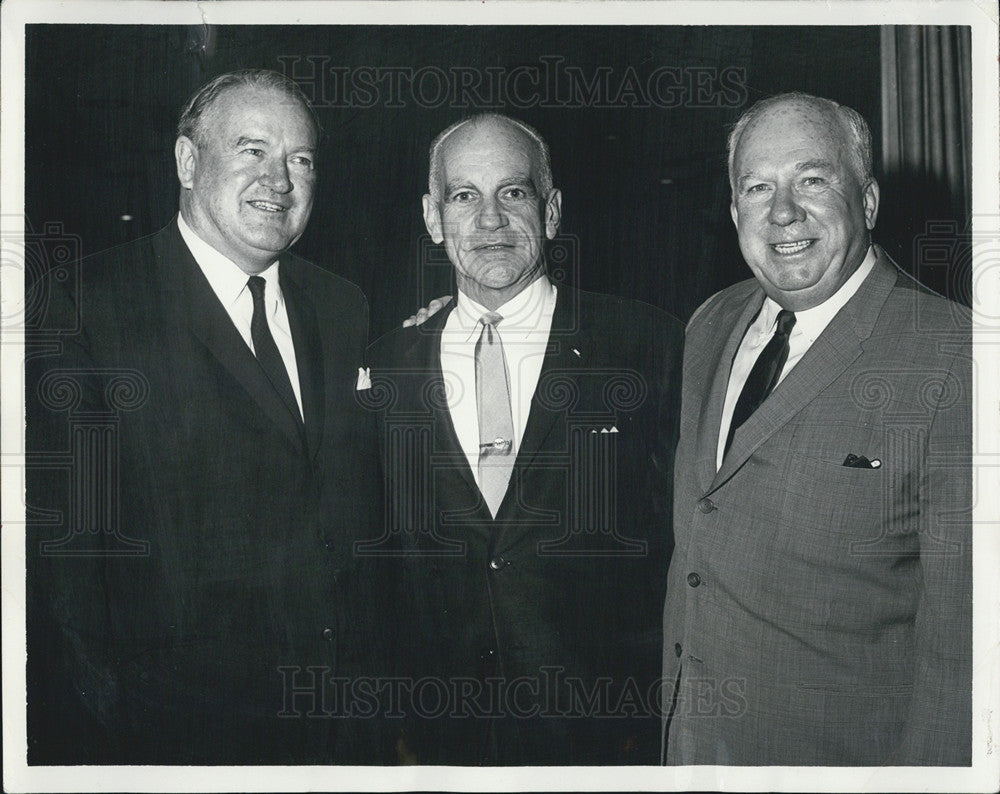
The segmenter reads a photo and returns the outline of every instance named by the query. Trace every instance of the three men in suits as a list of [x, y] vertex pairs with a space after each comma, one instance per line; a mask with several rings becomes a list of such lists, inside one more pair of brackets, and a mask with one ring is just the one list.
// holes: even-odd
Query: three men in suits
[[447, 764], [597, 764], [656, 763], [659, 736], [660, 614], [670, 540], [670, 474], [679, 383], [680, 324], [652, 306], [555, 285], [546, 274], [543, 246], [558, 233], [562, 195], [553, 185], [548, 148], [535, 130], [511, 118], [486, 113], [450, 126], [433, 142], [430, 155], [430, 193], [423, 198], [425, 224], [434, 243], [443, 243], [455, 271], [458, 297], [423, 325], [391, 332], [372, 346], [369, 404], [379, 409], [388, 491], [388, 533], [368, 550], [398, 558], [399, 627], [395, 634], [400, 676], [411, 683], [405, 746], [416, 762]]
[[28, 732], [31, 763], [299, 763], [382, 762], [367, 726], [323, 716], [334, 707], [324, 700], [320, 677], [375, 672], [374, 578], [356, 563], [351, 544], [380, 522], [375, 428], [354, 400], [354, 382], [367, 340], [367, 305], [358, 288], [287, 252], [305, 228], [312, 206], [319, 125], [296, 84], [272, 71], [223, 74], [197, 92], [183, 111], [175, 148], [181, 212], [163, 231], [80, 262], [78, 280], [54, 273], [37, 287], [48, 296], [44, 318], [29, 338], [27, 430], [30, 473], [28, 485]]
[[675, 463], [674, 528], [676, 547], [669, 574], [664, 621], [665, 759], [670, 764], [901, 765], [969, 764], [971, 755], [971, 337], [968, 311], [925, 290], [898, 269], [869, 239], [878, 212], [879, 190], [871, 170], [871, 136], [858, 113], [825, 99], [791, 93], [759, 102], [741, 118], [728, 140], [733, 216], [744, 256], [755, 277], [712, 296], [693, 316], [686, 331], [680, 435]]

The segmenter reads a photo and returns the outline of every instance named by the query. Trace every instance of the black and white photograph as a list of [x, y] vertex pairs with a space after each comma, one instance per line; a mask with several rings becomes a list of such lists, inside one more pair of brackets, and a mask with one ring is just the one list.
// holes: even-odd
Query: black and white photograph
[[995, 790], [1000, 783], [1000, 635], [997, 363], [1000, 317], [997, 13], [974, 2], [517, 2], [11, 2], [2, 5], [2, 484], [4, 789], [9, 791], [360, 790]]

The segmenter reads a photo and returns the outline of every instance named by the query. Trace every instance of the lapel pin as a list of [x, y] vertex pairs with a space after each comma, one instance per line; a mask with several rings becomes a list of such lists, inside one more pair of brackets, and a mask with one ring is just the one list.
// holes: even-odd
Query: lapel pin
[[575, 348], [573, 348], [572, 351], [577, 357], [581, 357], [581, 354], [579, 350]]

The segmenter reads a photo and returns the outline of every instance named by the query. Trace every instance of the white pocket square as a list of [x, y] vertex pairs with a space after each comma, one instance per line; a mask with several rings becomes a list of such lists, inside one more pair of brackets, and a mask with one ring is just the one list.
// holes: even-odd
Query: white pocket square
[[366, 390], [371, 388], [370, 368], [366, 368], [358, 367], [358, 375], [356, 387], [356, 390]]
[[611, 428], [603, 428], [599, 431], [593, 428], [590, 432], [595, 434], [599, 432], [603, 434], [612, 433], [617, 433], [619, 432], [616, 426], [612, 426]]

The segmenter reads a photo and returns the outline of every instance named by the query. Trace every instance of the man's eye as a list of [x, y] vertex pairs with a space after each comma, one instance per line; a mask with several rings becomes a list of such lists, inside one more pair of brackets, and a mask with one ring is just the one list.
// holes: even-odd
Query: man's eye
[[826, 183], [826, 181], [823, 177], [815, 176], [807, 176], [802, 181], [804, 186], [811, 187], [820, 186]]
[[527, 193], [524, 189], [516, 187], [511, 187], [506, 192], [506, 196], [512, 199], [519, 200], [527, 197]]
[[451, 201], [454, 203], [469, 203], [474, 199], [475, 195], [472, 191], [460, 191], [452, 194]]
[[291, 158], [291, 162], [296, 165], [301, 166], [311, 171], [313, 166], [313, 161], [309, 157], [303, 156], [295, 156]]
[[760, 183], [748, 186], [745, 190], [746, 194], [762, 193], [768, 190], [770, 186], [765, 183]]
[[242, 153], [250, 155], [256, 157], [263, 156], [264, 152], [260, 149], [249, 147], [243, 149]]

